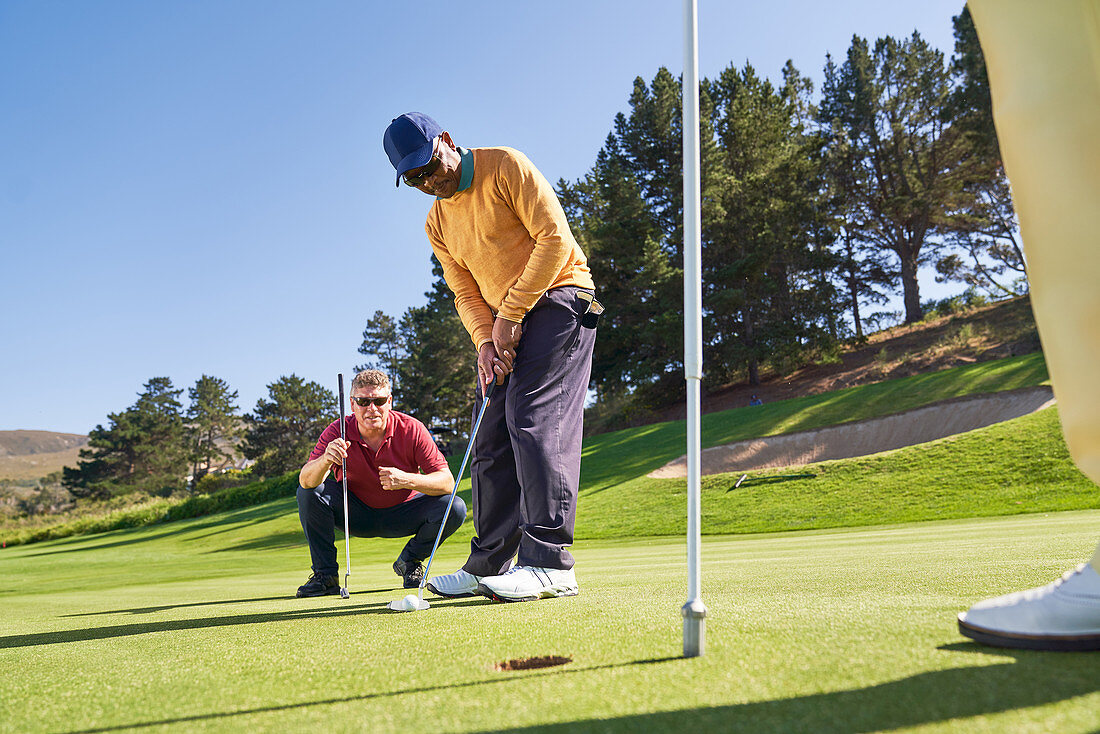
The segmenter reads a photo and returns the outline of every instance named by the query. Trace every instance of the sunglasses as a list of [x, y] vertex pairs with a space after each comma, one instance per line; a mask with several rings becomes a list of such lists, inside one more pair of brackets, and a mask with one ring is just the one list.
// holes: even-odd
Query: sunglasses
[[407, 175], [403, 176], [404, 183], [411, 187], [417, 187], [421, 185], [434, 174], [441, 164], [441, 159], [438, 155], [433, 155], [429, 162], [416, 174], [411, 176]]
[[372, 404], [377, 407], [382, 407], [390, 400], [390, 396], [373, 398], [352, 396], [351, 400], [362, 408]]

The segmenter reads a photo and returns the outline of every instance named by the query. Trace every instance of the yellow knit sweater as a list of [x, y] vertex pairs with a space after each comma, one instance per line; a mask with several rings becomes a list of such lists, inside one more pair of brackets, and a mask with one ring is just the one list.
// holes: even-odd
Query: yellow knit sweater
[[504, 147], [472, 149], [474, 168], [472, 185], [446, 199], [436, 199], [427, 217], [426, 232], [443, 269], [446, 282], [455, 295], [456, 309], [476, 348], [491, 341], [494, 315], [519, 322], [548, 289], [569, 285], [594, 289], [587, 261], [570, 230], [562, 207], [549, 183], [522, 152]]

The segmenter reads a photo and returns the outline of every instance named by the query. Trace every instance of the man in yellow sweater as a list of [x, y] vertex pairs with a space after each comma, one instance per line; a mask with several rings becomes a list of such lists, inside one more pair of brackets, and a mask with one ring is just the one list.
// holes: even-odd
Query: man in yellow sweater
[[579, 482], [583, 411], [587, 393], [599, 306], [587, 261], [571, 233], [562, 208], [550, 184], [521, 152], [505, 147], [464, 149], [429, 116], [411, 111], [394, 119], [385, 132], [383, 145], [400, 181], [436, 198], [424, 227], [477, 354], [477, 412], [486, 386], [495, 380], [499, 386], [488, 406], [473, 448], [472, 495], [476, 533], [467, 562], [455, 573], [430, 579], [428, 589], [443, 597], [482, 595], [500, 601], [519, 601], [578, 594], [571, 553]]

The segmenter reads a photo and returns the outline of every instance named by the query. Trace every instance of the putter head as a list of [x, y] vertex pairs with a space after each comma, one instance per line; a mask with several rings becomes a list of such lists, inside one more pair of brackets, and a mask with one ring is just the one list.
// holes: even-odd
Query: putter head
[[350, 593], [346, 587], [341, 587], [339, 592], [342, 599], [350, 599]]

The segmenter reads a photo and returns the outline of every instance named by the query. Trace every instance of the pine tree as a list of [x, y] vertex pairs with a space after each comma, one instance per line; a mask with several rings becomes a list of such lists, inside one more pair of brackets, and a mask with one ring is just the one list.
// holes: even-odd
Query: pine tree
[[584, 178], [572, 184], [560, 180], [557, 189], [574, 234], [587, 257], [596, 284], [597, 296], [605, 306], [593, 355], [592, 384], [599, 400], [617, 402], [627, 398], [642, 410], [673, 402], [683, 394], [682, 176], [681, 83], [662, 67], [648, 86], [639, 76], [629, 97], [630, 115], [619, 114], [592, 170]]
[[902, 287], [906, 322], [919, 321], [922, 315], [917, 276], [920, 267], [933, 261], [943, 242], [937, 236], [946, 231], [954, 214], [972, 205], [974, 196], [965, 189], [976, 173], [973, 147], [962, 126], [955, 125], [949, 110], [952, 92], [951, 75], [942, 53], [929, 46], [917, 33], [902, 42], [890, 37], [878, 40], [873, 47], [856, 35], [833, 84], [826, 85], [820, 116], [824, 124], [843, 130], [855, 153], [857, 168], [855, 195], [859, 211], [866, 215], [860, 235], [868, 246], [891, 252], [897, 257], [897, 273]]
[[368, 321], [362, 333], [363, 340], [358, 349], [359, 353], [371, 358], [365, 363], [355, 367], [357, 372], [368, 369], [375, 369], [383, 371], [389, 376], [394, 393], [399, 393], [399, 366], [404, 356], [403, 349], [398, 334], [397, 323], [394, 318], [377, 309], [374, 314]]
[[[851, 316], [852, 330], [857, 341], [864, 340], [864, 324], [877, 325], [881, 313], [867, 313], [866, 307], [885, 304], [898, 285], [898, 276], [889, 261], [890, 251], [872, 246], [868, 223], [872, 217], [860, 195], [866, 173], [860, 164], [858, 152], [849, 138], [847, 131], [826, 104], [818, 111], [818, 128], [824, 140], [823, 160], [825, 195], [823, 204], [833, 221], [833, 248], [837, 258], [837, 267], [833, 274], [843, 289], [846, 306]], [[824, 76], [823, 95], [826, 101], [835, 100], [840, 71], [831, 57], [827, 55]]]
[[77, 469], [65, 467], [62, 481], [74, 496], [102, 498], [136, 491], [163, 496], [183, 487], [188, 458], [185, 429], [179, 397], [183, 391], [174, 389], [168, 377], [155, 377], [146, 382], [135, 404], [122, 412], [108, 415], [108, 428], [98, 424], [89, 434], [89, 447], [81, 450]]
[[423, 306], [408, 308], [397, 326], [398, 341], [403, 355], [395, 371], [402, 386], [400, 393], [395, 395], [395, 405], [398, 409], [411, 414], [437, 432], [452, 432], [457, 435], [464, 435], [469, 425], [474, 402], [476, 351], [454, 307], [453, 295], [447, 286], [437, 259], [431, 255], [433, 279], [430, 290], [425, 293], [427, 301]]
[[246, 429], [242, 451], [247, 458], [257, 460], [252, 471], [262, 477], [276, 476], [304, 465], [323, 430], [334, 420], [338, 419], [338, 408], [334, 394], [315, 382], [304, 380], [294, 374], [282, 377], [267, 386], [270, 400], [259, 399], [253, 412], [244, 416]]
[[216, 462], [233, 456], [236, 441], [240, 434], [240, 422], [236, 402], [238, 395], [237, 391], [230, 391], [228, 383], [222, 379], [203, 374], [188, 392], [190, 403], [187, 413], [188, 426], [190, 437], [193, 482], [197, 482], [202, 476], [209, 472]]
[[643, 393], [682, 379], [682, 270], [676, 267], [662, 243], [664, 238], [655, 217], [642, 197], [640, 187], [619, 153], [614, 139], [610, 138], [588, 177], [572, 185], [560, 180], [557, 190], [580, 246], [586, 254], [601, 302], [605, 307], [593, 356], [592, 381], [599, 397], [607, 399], [625, 396], [641, 387]]
[[837, 294], [824, 274], [833, 264], [819, 232], [828, 225], [821, 201], [822, 177], [818, 140], [803, 128], [809, 112], [803, 95], [809, 84], [788, 64], [784, 86], [778, 89], [747, 64], [740, 70], [731, 66], [706, 85], [713, 104], [713, 126], [717, 147], [710, 191], [716, 203], [709, 216], [704, 212], [703, 276], [705, 321], [705, 358], [711, 383], [728, 382], [744, 370], [751, 384], [759, 384], [761, 366], [767, 361], [782, 368], [798, 362], [807, 349], [828, 347], [834, 327]]

